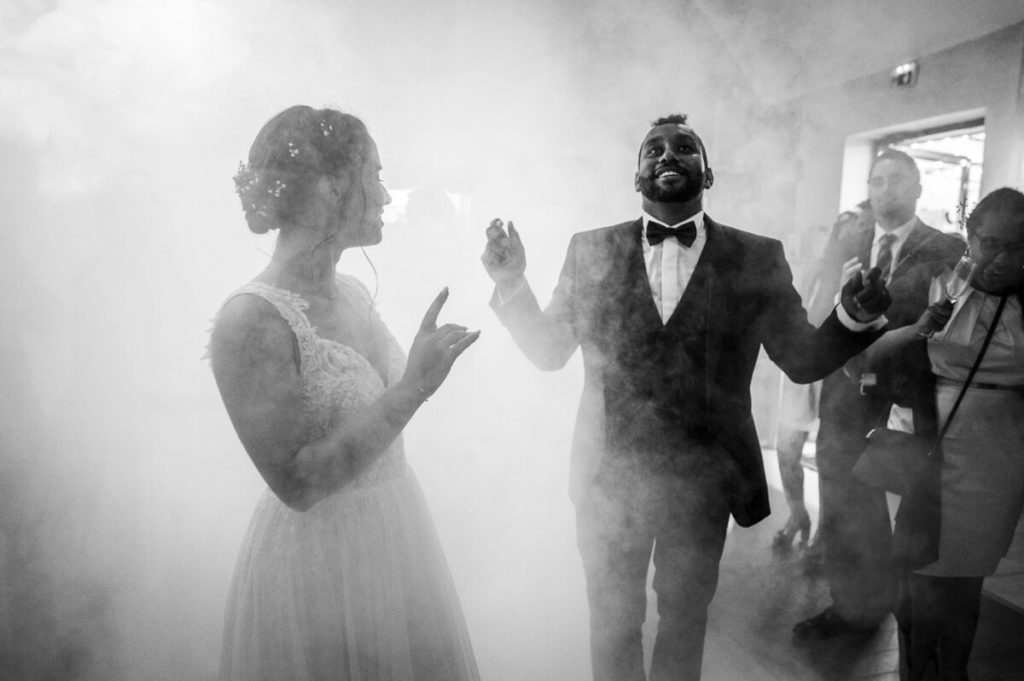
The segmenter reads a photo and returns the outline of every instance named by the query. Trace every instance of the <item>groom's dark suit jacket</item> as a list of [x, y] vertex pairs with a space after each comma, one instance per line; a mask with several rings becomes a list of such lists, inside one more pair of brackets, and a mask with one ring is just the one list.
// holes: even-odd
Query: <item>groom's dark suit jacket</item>
[[796, 382], [807, 383], [826, 376], [878, 337], [879, 333], [854, 333], [843, 327], [834, 311], [817, 329], [809, 324], [780, 242], [721, 225], [706, 216], [707, 241], [696, 268], [672, 317], [663, 325], [653, 301], [642, 252], [642, 222], [638, 220], [574, 235], [551, 303], [542, 311], [528, 286], [503, 304], [495, 298], [491, 304], [527, 356], [542, 369], [559, 369], [581, 345], [586, 376], [573, 440], [572, 495], [577, 504], [604, 469], [633, 469], [656, 475], [684, 474], [696, 451], [705, 463], [718, 460], [733, 477], [731, 511], [739, 525], [751, 526], [770, 512], [761, 452], [751, 412], [750, 382], [760, 347]]

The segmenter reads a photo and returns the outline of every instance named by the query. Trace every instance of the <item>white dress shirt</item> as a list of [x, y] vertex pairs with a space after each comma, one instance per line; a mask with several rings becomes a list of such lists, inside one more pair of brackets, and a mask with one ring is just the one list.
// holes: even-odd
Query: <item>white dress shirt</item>
[[651, 220], [658, 221], [642, 210], [643, 231], [641, 240], [648, 279], [656, 307], [664, 324], [668, 321], [678, 304], [694, 271], [707, 240], [707, 235], [704, 223], [704, 212], [700, 211], [686, 220], [667, 226], [671, 228], [677, 228], [689, 222], [693, 222], [696, 229], [696, 237], [691, 246], [687, 247], [674, 238], [667, 238], [657, 245], [651, 246], [646, 238], [647, 226]]

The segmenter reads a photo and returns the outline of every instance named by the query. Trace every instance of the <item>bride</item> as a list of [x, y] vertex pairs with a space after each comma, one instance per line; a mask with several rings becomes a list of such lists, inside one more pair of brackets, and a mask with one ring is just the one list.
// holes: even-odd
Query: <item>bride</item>
[[256, 233], [280, 231], [269, 266], [228, 298], [215, 319], [209, 351], [213, 372], [230, 419], [248, 455], [268, 485], [255, 510], [240, 553], [227, 606], [221, 668], [221, 680], [360, 680], [459, 681], [479, 678], [459, 602], [420, 488], [404, 457], [401, 431], [424, 401], [442, 384], [457, 357], [479, 337], [460, 325], [435, 323], [448, 293], [444, 290], [428, 309], [407, 358], [378, 317], [366, 289], [353, 278], [335, 273], [343, 249], [379, 243], [382, 237], [382, 211], [391, 198], [379, 179], [380, 161], [375, 144], [360, 119], [336, 110], [294, 106], [275, 116], [261, 129], [235, 179], [249, 228]]

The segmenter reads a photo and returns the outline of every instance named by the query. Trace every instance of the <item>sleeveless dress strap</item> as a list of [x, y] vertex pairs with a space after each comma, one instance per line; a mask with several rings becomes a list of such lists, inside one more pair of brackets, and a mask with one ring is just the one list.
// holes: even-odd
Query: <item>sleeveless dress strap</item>
[[310, 322], [304, 311], [310, 306], [300, 295], [262, 282], [251, 282], [242, 286], [229, 295], [225, 303], [237, 296], [247, 294], [255, 295], [272, 304], [289, 326], [296, 337], [302, 358], [304, 362], [315, 354], [317, 336], [316, 329]]

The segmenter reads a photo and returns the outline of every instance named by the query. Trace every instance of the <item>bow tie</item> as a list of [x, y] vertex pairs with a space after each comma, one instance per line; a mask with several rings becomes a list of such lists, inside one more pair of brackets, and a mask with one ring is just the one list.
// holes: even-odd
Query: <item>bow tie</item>
[[691, 247], [696, 237], [696, 227], [693, 221], [687, 222], [677, 228], [671, 228], [654, 221], [649, 221], [646, 230], [646, 237], [651, 247], [662, 242], [667, 238], [676, 238], [683, 246]]

